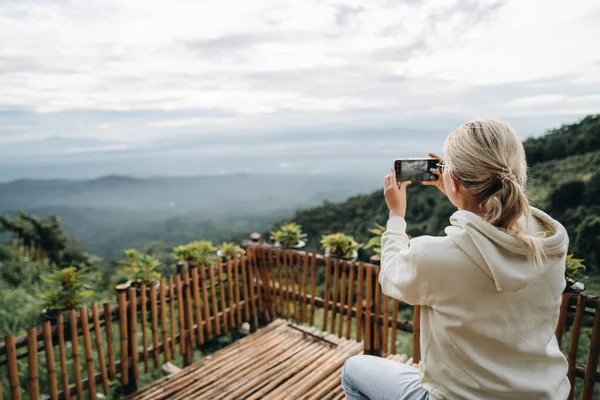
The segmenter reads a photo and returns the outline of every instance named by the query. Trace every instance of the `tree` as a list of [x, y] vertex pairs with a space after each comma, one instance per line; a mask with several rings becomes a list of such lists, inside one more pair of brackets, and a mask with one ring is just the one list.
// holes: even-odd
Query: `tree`
[[576, 233], [576, 240], [575, 245], [578, 251], [578, 254], [586, 254], [586, 264], [591, 270], [598, 271], [600, 270], [600, 216], [594, 215], [590, 215], [585, 218], [577, 228]]
[[560, 214], [569, 208], [573, 208], [583, 204], [584, 193], [586, 189], [586, 186], [584, 182], [580, 180], [574, 180], [562, 184], [550, 194], [550, 198], [551, 210]]

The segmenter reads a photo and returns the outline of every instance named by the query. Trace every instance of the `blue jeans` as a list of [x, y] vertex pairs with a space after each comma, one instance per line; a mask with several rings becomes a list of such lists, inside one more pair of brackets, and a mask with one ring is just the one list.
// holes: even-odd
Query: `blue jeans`
[[348, 400], [428, 400], [428, 392], [421, 386], [419, 370], [411, 366], [399, 362], [368, 355], [358, 355], [350, 358], [345, 362], [342, 374], [342, 386]]

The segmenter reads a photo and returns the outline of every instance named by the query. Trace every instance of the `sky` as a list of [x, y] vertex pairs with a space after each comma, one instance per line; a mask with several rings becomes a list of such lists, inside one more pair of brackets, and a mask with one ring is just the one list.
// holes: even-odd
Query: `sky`
[[[178, 1], [130, 0], [0, 0], [0, 163], [11, 177], [26, 176], [34, 163], [86, 162], [139, 157], [173, 163], [174, 157], [249, 160], [273, 156], [266, 168], [290, 169], [294, 157], [384, 157], [416, 155], [441, 148], [445, 136], [464, 121], [479, 117], [496, 117], [508, 120], [524, 138], [600, 111], [600, 51], [596, 43], [600, 33], [600, 3], [596, 0], [485, 0], [375, 0], [363, 1], [301, 0]], [[187, 172], [224, 171], [223, 165], [211, 169], [204, 163]], [[182, 172], [158, 166], [150, 174]], [[110, 168], [97, 167], [95, 174], [112, 173]]]

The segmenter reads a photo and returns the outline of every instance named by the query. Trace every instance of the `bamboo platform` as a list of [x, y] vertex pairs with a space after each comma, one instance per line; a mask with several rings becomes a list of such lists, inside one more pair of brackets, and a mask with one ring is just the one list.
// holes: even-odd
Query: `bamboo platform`
[[[284, 320], [278, 319], [260, 330], [215, 353], [175, 374], [166, 377], [140, 390], [126, 398], [131, 400], [160, 399], [263, 399], [267, 400], [286, 399], [343, 399], [344, 395], [340, 383], [341, 372], [345, 360], [354, 355], [362, 353], [363, 347], [362, 343], [321, 332], [313, 328], [291, 324]], [[406, 355], [395, 355], [387, 357], [402, 362], [412, 363]]]

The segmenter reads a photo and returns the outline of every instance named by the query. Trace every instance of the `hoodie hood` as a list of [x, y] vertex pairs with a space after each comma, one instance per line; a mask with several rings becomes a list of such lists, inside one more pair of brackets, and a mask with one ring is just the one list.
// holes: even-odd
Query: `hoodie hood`
[[447, 227], [445, 231], [449, 238], [455, 242], [495, 283], [497, 290], [501, 292], [511, 292], [520, 290], [547, 272], [559, 263], [563, 263], [568, 249], [568, 234], [563, 226], [541, 210], [531, 207], [531, 213], [529, 219], [523, 217], [518, 221], [528, 234], [540, 237], [540, 243], [546, 254], [541, 263], [536, 265], [529, 255], [527, 246], [520, 240], [506, 233], [487, 222], [472, 212], [461, 210], [454, 213], [450, 219], [451, 226]]

